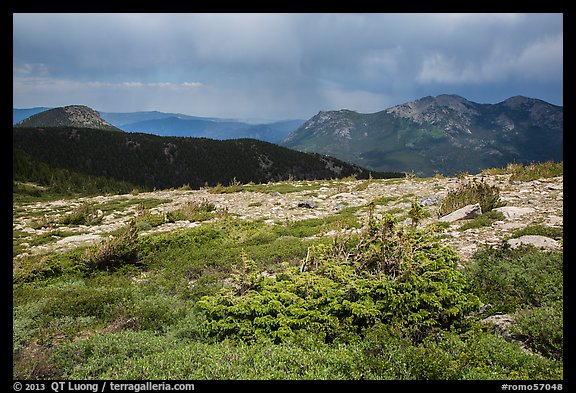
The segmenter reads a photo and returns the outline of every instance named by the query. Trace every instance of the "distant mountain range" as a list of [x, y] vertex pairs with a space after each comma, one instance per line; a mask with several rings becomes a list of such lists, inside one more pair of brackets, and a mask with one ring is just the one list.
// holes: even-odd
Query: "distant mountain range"
[[[295, 120], [255, 125], [238, 121], [159, 112], [99, 113], [97, 120], [85, 124], [69, 122], [70, 111], [56, 116], [58, 108], [49, 110], [45, 108], [13, 109], [14, 121], [26, 115], [31, 116], [18, 122], [19, 127], [48, 127], [61, 126], [114, 129], [114, 127], [130, 132], [137, 132], [167, 136], [188, 136], [224, 140], [249, 138], [274, 143], [303, 152], [320, 153], [377, 172], [414, 172], [420, 176], [430, 176], [437, 172], [447, 175], [454, 175], [460, 172], [476, 173], [489, 167], [501, 167], [511, 162], [526, 164], [551, 160], [559, 161], [563, 160], [563, 108], [538, 99], [516, 96], [496, 104], [478, 104], [456, 95], [440, 95], [426, 97], [389, 108], [375, 113], [363, 114], [348, 110], [320, 112], [307, 121]], [[82, 110], [76, 109], [76, 120], [81, 119]], [[107, 124], [100, 128], [101, 121]]]
[[[164, 136], [200, 137], [222, 140], [245, 138], [251, 138], [279, 144], [291, 132], [298, 128], [306, 120], [290, 120], [258, 124], [254, 124], [233, 120], [205, 117], [199, 117], [173, 113], [167, 113], [155, 111], [144, 111], [142, 112], [99, 112], [100, 117], [112, 125], [125, 131], [146, 133]], [[13, 125], [18, 123], [33, 115], [50, 110], [52, 108], [38, 107], [37, 108], [19, 109], [13, 108]]]
[[13, 125], [14, 125], [23, 120], [35, 114], [46, 111], [54, 108], [46, 107], [35, 107], [33, 108], [29, 108], [21, 109], [13, 108]]
[[302, 151], [322, 153], [378, 171], [407, 172], [414, 171], [417, 175], [430, 176], [437, 172], [447, 175], [453, 175], [459, 172], [477, 173], [483, 169], [503, 166], [510, 162], [529, 163], [563, 159], [563, 108], [537, 99], [516, 96], [496, 104], [478, 104], [456, 95], [440, 95], [435, 97], [426, 97], [374, 113], [363, 114], [347, 110], [320, 112], [289, 135], [280, 145]]

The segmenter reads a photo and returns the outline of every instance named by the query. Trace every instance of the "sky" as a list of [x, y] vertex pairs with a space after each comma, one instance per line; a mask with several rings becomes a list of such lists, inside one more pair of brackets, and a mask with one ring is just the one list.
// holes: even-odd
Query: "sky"
[[257, 13], [207, 14], [122, 14], [24, 13], [13, 15], [13, 107], [20, 108], [86, 105], [103, 112], [163, 111], [198, 116], [251, 120], [309, 119], [320, 111], [346, 109], [364, 113], [371, 113], [426, 96], [457, 94], [477, 103], [498, 103], [512, 96], [523, 95], [563, 106], [563, 14], [458, 14], [454, 13], [310, 14]]

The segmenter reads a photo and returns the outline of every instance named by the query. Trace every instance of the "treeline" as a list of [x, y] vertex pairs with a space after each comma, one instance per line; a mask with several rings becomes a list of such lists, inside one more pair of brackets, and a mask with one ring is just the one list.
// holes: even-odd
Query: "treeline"
[[[78, 194], [83, 195], [119, 194], [131, 192], [137, 186], [124, 181], [119, 181], [101, 176], [96, 176], [88, 175], [67, 169], [53, 166], [38, 160], [28, 154], [19, 148], [14, 148], [12, 161], [13, 165], [13, 193], [22, 196], [41, 197], [47, 195], [52, 195], [65, 196]], [[40, 186], [39, 187], [28, 184], [30, 183]]]
[[[258, 183], [291, 179], [303, 180], [339, 178], [355, 175], [358, 179], [369, 178], [401, 177], [405, 174], [372, 172], [358, 166], [318, 154], [302, 153], [262, 141], [247, 139], [220, 141], [203, 138], [166, 137], [137, 133], [112, 133], [99, 130], [60, 127], [56, 128], [13, 128], [13, 148], [29, 155], [35, 159], [28, 164], [20, 162], [14, 167], [14, 176], [29, 180], [42, 179], [44, 183], [52, 180], [52, 174], [48, 175], [48, 167], [61, 168], [69, 171], [112, 180], [123, 183], [129, 188], [135, 185], [144, 189], [179, 187], [185, 185], [195, 188], [219, 184], [228, 184], [234, 179], [243, 183], [253, 182]], [[15, 160], [28, 161], [26, 157], [19, 153]], [[47, 167], [42, 167], [39, 162], [45, 163]]]

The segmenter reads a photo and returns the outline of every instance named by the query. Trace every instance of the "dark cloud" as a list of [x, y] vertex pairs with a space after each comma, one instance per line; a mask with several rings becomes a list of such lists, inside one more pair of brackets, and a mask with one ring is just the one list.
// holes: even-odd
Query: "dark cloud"
[[100, 110], [113, 111], [154, 109], [202, 115], [232, 117], [309, 117], [319, 110], [347, 108], [363, 112], [372, 112], [424, 95], [455, 93], [479, 102], [495, 102], [517, 94], [528, 95], [562, 105], [563, 19], [560, 14], [14, 14], [13, 54], [14, 102], [17, 106], [54, 106], [80, 99]]

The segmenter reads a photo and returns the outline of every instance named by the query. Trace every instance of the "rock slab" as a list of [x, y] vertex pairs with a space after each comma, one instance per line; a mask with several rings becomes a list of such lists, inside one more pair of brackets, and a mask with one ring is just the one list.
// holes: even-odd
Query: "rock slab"
[[476, 217], [482, 214], [482, 212], [480, 204], [475, 204], [471, 205], [468, 205], [449, 214], [445, 216], [440, 218], [439, 221], [446, 222], [452, 222], [464, 219], [471, 219]]
[[530, 244], [536, 247], [541, 248], [552, 250], [557, 250], [561, 249], [560, 244], [555, 240], [545, 236], [535, 235], [525, 235], [518, 238], [508, 240], [508, 245], [509, 243], [512, 248], [516, 248], [524, 244]]
[[522, 216], [526, 214], [530, 214], [535, 212], [535, 208], [525, 207], [521, 207], [508, 206], [504, 207], [501, 207], [493, 209], [493, 210], [501, 212], [507, 219], [515, 219]]

